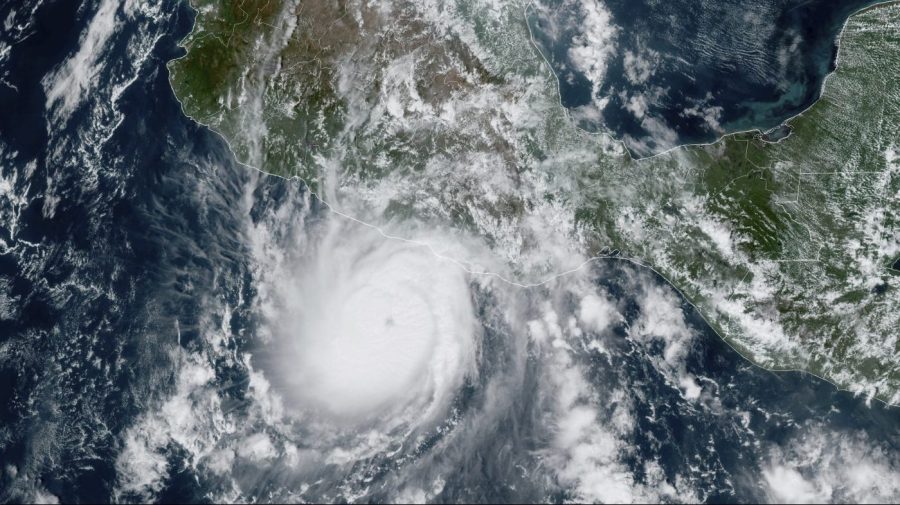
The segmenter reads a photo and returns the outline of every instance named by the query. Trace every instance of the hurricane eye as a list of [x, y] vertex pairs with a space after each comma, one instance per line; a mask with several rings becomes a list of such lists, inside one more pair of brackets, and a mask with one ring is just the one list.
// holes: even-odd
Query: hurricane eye
[[388, 410], [402, 410], [414, 405], [422, 417], [443, 407], [475, 364], [476, 326], [466, 274], [459, 266], [435, 256], [428, 248], [383, 237], [377, 233], [358, 228], [333, 218], [324, 239], [277, 277], [282, 311], [272, 316], [275, 339], [273, 344], [275, 369], [270, 371], [283, 394], [295, 408], [324, 411], [339, 418], [370, 420]]

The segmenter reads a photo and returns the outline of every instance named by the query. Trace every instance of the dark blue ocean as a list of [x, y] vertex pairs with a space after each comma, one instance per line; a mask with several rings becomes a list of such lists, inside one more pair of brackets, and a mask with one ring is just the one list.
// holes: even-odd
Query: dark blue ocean
[[[42, 80], [79, 49], [79, 40], [98, 10], [98, 5], [53, 1], [0, 5], [0, 20], [10, 19], [0, 34], [9, 52], [0, 62], [0, 323], [0, 502], [13, 503], [55, 498], [62, 502], [140, 501], [147, 497], [124, 492], [122, 483], [139, 476], [121, 475], [116, 463], [126, 445], [125, 434], [143, 414], [154, 411], [175, 391], [182, 354], [204, 356], [203, 326], [228, 324], [235, 338], [227, 344], [236, 357], [260, 344], [253, 335], [258, 322], [245, 225], [301, 205], [292, 200], [305, 192], [299, 182], [260, 175], [235, 162], [222, 138], [186, 118], [169, 85], [166, 63], [182, 54], [176, 43], [190, 30], [194, 14], [185, 2], [165, 2], [161, 8], [129, 15], [117, 6], [117, 23], [81, 101], [67, 115], [50, 108]], [[590, 351], [578, 357], [598, 390], [616, 384], [631, 395], [596, 407], [611, 415], [617, 402], [628, 401], [634, 413], [627, 466], [639, 481], [647, 476], [647, 461], [659, 461], [661, 474], [673, 481], [692, 466], [703, 476], [690, 484], [707, 491], [697, 499], [712, 502], [754, 502], [768, 499], [759, 476], [776, 451], [792, 452], [791, 443], [813, 432], [834, 444], [858, 440], [896, 465], [900, 439], [900, 410], [841, 391], [829, 383], [801, 372], [773, 373], [753, 365], [724, 343], [686, 302], [681, 306], [691, 327], [703, 335], [691, 343], [684, 365], [716, 398], [702, 405], [687, 400], [656, 366], [663, 348], [628, 338], [626, 329], [642, 310], [630, 280], [641, 275], [661, 285], [665, 282], [639, 267], [614, 259], [591, 266], [597, 287], [614, 294], [626, 309], [626, 320], [605, 340], [606, 352]], [[502, 424], [477, 427], [484, 441], [479, 452], [444, 455], [457, 460], [437, 501], [505, 502], [571, 499], [566, 488], [523, 476], [512, 463], [537, 460], [544, 435], [533, 411], [535, 389], [525, 387], [510, 401]], [[779, 118], [815, 99], [815, 85], [832, 64], [834, 29], [854, 7], [843, 4], [812, 2], [827, 27], [802, 32], [815, 57], [796, 85], [798, 100], [773, 109], [761, 104], [750, 119], [747, 111], [766, 94], [753, 83], [734, 89], [738, 76], [707, 89], [730, 90], [729, 127], [752, 124], [759, 118]], [[210, 502], [223, 495], [230, 481], [198, 467], [184, 441], [172, 437], [159, 451], [166, 477], [149, 497], [158, 502]], [[248, 370], [241, 360], [212, 362], [224, 409], [237, 416], [248, 406]], [[244, 466], [237, 470], [258, 477], [242, 497], [266, 502], [285, 497], [272, 491], [286, 482], [285, 475]], [[484, 375], [504, 362], [503, 335], [485, 333]], [[487, 393], [472, 383], [457, 408], [476, 409]], [[646, 23], [647, 43], [663, 43], [650, 36], [661, 21], [635, 15]], [[258, 198], [248, 216], [239, 203], [249, 189]], [[375, 488], [364, 501], [384, 501], [392, 496]], [[562, 93], [567, 107], [581, 103], [574, 90]], [[478, 316], [491, 320], [491, 301], [482, 301]], [[801, 15], [787, 12], [772, 23], [794, 23]], [[674, 90], [679, 81], [673, 66], [666, 82]], [[529, 361], [527, 374], [540, 374], [541, 363]], [[389, 479], [391, 465], [371, 479]], [[666, 11], [683, 18], [675, 2]], [[226, 313], [209, 308], [228, 305]]]
[[[530, 8], [528, 21], [540, 52], [546, 57], [558, 79], [561, 101], [581, 127], [592, 132], [607, 132], [624, 143], [634, 157], [646, 157], [680, 145], [712, 142], [726, 133], [751, 130], [769, 131], [809, 107], [819, 98], [824, 78], [834, 70], [838, 36], [849, 14], [878, 2], [874, 0], [768, 0], [752, 2], [733, 0], [706, 0], [683, 2], [612, 0], [598, 1], [539, 0]], [[578, 61], [581, 46], [595, 49], [603, 68], [591, 76], [592, 67]]]

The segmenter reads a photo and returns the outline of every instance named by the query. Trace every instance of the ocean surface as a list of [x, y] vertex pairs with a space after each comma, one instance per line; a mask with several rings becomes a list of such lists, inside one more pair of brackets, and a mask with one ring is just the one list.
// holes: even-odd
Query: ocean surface
[[834, 69], [839, 34], [849, 14], [878, 2], [871, 0], [767, 0], [752, 2], [733, 0], [670, 1], [642, 0], [539, 0], [529, 10], [528, 20], [536, 45], [549, 62], [558, 79], [561, 101], [581, 127], [591, 132], [605, 132], [622, 141], [635, 157], [645, 157], [685, 144], [708, 143], [728, 133], [751, 130], [769, 131], [809, 107], [819, 98], [824, 79]]
[[[634, 483], [680, 482], [677, 494], [715, 503], [771, 499], [767, 476], [792, 471], [810, 481], [835, 478], [853, 461], [869, 461], [873, 479], [895, 477], [900, 433], [900, 410], [837, 390], [833, 385], [803, 372], [772, 373], [751, 364], [726, 344], [663, 280], [644, 269], [616, 258], [592, 264], [587, 274], [597, 292], [613, 299], [623, 318], [571, 358], [545, 351], [517, 352], [528, 339], [503, 323], [501, 302], [488, 292], [473, 295], [478, 320], [483, 326], [477, 376], [458, 390], [440, 430], [411, 442], [403, 430], [390, 433], [389, 448], [308, 467], [285, 463], [313, 442], [318, 427], [260, 403], [258, 377], [269, 372], [248, 357], [268, 344], [261, 335], [260, 284], [254, 273], [251, 232], [264, 221], [286, 226], [300, 216], [312, 227], [330, 214], [298, 182], [264, 175], [236, 163], [221, 137], [185, 117], [168, 81], [166, 62], [184, 53], [176, 44], [191, 28], [194, 14], [185, 2], [85, 4], [40, 1], [1, 5], [3, 55], [0, 66], [0, 332], [0, 502], [51, 500], [66, 502], [150, 501], [175, 502], [339, 500], [394, 501], [412, 478], [441, 467], [442, 483], [428, 498], [437, 501], [558, 501], [577, 498], [566, 478], [566, 464], [547, 456], [559, 443], [547, 440], [549, 429], [544, 383], [577, 366], [595, 396], [582, 400], [596, 413], [597, 423], [617, 426], [617, 449], [598, 442], [588, 447], [592, 468], [616, 470], [598, 477], [600, 486], [622, 479]], [[729, 94], [726, 126], [741, 129], [761, 118], [780, 118], [815, 98], [808, 90], [832, 64], [831, 35], [852, 7], [817, 13], [830, 29], [804, 32], [815, 62], [804, 66], [795, 101], [774, 106], [764, 88], [751, 83], [743, 95], [729, 86], [703, 88]], [[676, 365], [668, 365], [671, 348], [663, 339], [638, 337], [630, 329], [653, 308], [647, 292], [676, 298], [685, 329]], [[536, 307], [550, 299], [545, 291], [517, 291], [525, 306]], [[266, 433], [273, 458], [243, 448]], [[565, 105], [573, 107], [591, 100], [574, 89], [563, 93]], [[553, 300], [559, 313], [577, 312], [574, 300]], [[835, 498], [857, 498], [854, 488], [839, 485]], [[678, 83], [673, 66], [664, 75], [673, 90]], [[290, 247], [286, 235], [275, 234], [274, 247]], [[81, 65], [67, 73], [65, 63], [78, 54]], [[632, 12], [652, 29], [661, 22]], [[605, 465], [606, 452], [615, 450], [618, 463]], [[684, 139], [707, 139], [701, 132], [684, 132]], [[777, 22], [794, 23], [803, 16], [794, 13]], [[622, 118], [621, 131], [639, 131]]]

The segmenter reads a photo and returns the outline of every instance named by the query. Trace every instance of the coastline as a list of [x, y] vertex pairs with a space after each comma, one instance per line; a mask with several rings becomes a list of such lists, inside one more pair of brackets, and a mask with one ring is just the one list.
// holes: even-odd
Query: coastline
[[[855, 395], [859, 394], [807, 369], [767, 367], [748, 357], [746, 353], [732, 344], [711, 322], [705, 311], [699, 307], [670, 279], [651, 264], [638, 257], [624, 256], [615, 252], [611, 254], [592, 256], [573, 268], [528, 281], [511, 279], [498, 272], [472, 270], [465, 262], [444, 255], [433, 249], [430, 244], [390, 234], [379, 226], [343, 212], [334, 206], [321, 195], [311, 189], [302, 176], [286, 176], [264, 170], [240, 159], [228, 138], [214, 127], [187, 113], [183, 102], [172, 83], [170, 65], [174, 62], [185, 57], [188, 53], [165, 63], [170, 73], [169, 85], [185, 116], [219, 136], [224, 142], [236, 163], [265, 175], [298, 182], [304, 185], [310, 194], [336, 215], [374, 230], [386, 239], [397, 240], [420, 247], [428, 248], [435, 257], [454, 263], [469, 275], [491, 277], [513, 286], [524, 289], [536, 288], [582, 270], [594, 262], [604, 260], [617, 260], [626, 261], [652, 271], [678, 292], [685, 302], [689, 304], [716, 335], [749, 363], [764, 370], [777, 373], [792, 372], [805, 373], [831, 384], [839, 391], [845, 391]], [[643, 162], [684, 148], [713, 146], [728, 138], [753, 133], [758, 137], [765, 134], [757, 128], [724, 134], [712, 142], [679, 145], [648, 157], [634, 157], [621, 140], [615, 138], [608, 132], [592, 132], [579, 127], [566, 107], [562, 105], [559, 90], [559, 80], [546, 58], [537, 46], [530, 26], [527, 21], [528, 11], [534, 3], [530, 0], [525, 6], [523, 19], [528, 30], [530, 42], [545, 63], [556, 84], [556, 96], [558, 105], [579, 133], [592, 137], [602, 135], [619, 144], [627, 157], [625, 161]], [[856, 10], [845, 19], [835, 42], [837, 49], [833, 70], [826, 74], [819, 89], [818, 98], [808, 107], [781, 123], [787, 125], [804, 115], [819, 103], [830, 78], [839, 68], [841, 56], [841, 45], [848, 23], [855, 17], [865, 12], [895, 4], [900, 4], [900, 0], [887, 0]], [[182, 44], [196, 30], [197, 18], [195, 17], [191, 30], [178, 42], [178, 46], [184, 48]], [[867, 397], [896, 408], [900, 403], [892, 403], [876, 396]], [[766, 143], [777, 144], [793, 137], [792, 133], [776, 141]], [[188, 5], [196, 14], [200, 13], [189, 0]]]
[[[828, 80], [837, 71], [841, 56], [841, 44], [847, 25], [852, 18], [868, 11], [885, 7], [894, 4], [900, 4], [900, 0], [884, 0], [854, 11], [846, 17], [835, 39], [836, 53], [833, 65], [833, 69], [824, 76], [815, 100], [801, 111], [783, 120], [780, 124], [768, 129], [752, 128], [726, 133], [709, 142], [679, 144], [649, 156], [635, 156], [622, 139], [617, 138], [611, 131], [591, 131], [581, 127], [571, 114], [570, 110], [562, 103], [560, 83], [559, 78], [554, 71], [551, 63], [540, 48], [536, 40], [530, 23], [528, 23], [529, 9], [533, 9], [535, 0], [529, 0], [524, 9], [524, 15], [525, 23], [529, 33], [532, 49], [541, 57], [548, 71], [554, 80], [558, 102], [558, 106], [562, 108], [569, 121], [582, 133], [592, 136], [605, 136], [610, 140], [619, 145], [627, 154], [629, 161], [640, 162], [662, 156], [682, 148], [713, 146], [730, 137], [752, 134], [760, 138], [769, 132], [790, 124], [815, 106], [823, 97]], [[791, 137], [793, 133], [789, 134], [775, 142], [762, 141], [768, 143], [777, 144]]]

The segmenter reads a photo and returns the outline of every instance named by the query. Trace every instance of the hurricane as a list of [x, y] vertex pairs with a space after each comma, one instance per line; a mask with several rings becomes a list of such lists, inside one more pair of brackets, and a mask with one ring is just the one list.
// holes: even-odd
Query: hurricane
[[[821, 15], [827, 22], [791, 51], [791, 38], [740, 37], [726, 26], [760, 25], [788, 31], [814, 21], [803, 13], [824, 3], [763, 2], [747, 10], [703, 3], [702, 20], [689, 24], [692, 2], [642, 3], [640, 18], [619, 1], [520, 2], [150, 2], [25, 0], [0, 4], [0, 502], [179, 503], [392, 503], [897, 502], [900, 497], [900, 412], [896, 405], [897, 213], [900, 107], [888, 70], [900, 59], [900, 7], [853, 1]], [[735, 85], [709, 99], [688, 82], [692, 51], [702, 51], [716, 72], [733, 61], [732, 48], [758, 47], [758, 86]], [[779, 142], [745, 133], [730, 137], [706, 120], [720, 107], [726, 130], [771, 126], [808, 105]], [[786, 76], [803, 82], [793, 95], [771, 77], [796, 59], [810, 64]], [[632, 98], [652, 87], [670, 88], [670, 97], [645, 110]], [[830, 58], [842, 22], [841, 59]], [[593, 125], [612, 136], [592, 135], [581, 128]], [[682, 45], [685, 30], [704, 37]]]
[[464, 380], [472, 380], [476, 375], [480, 336], [466, 272], [458, 265], [435, 256], [427, 247], [411, 242], [392, 240], [374, 230], [334, 215], [308, 232], [313, 237], [295, 249], [272, 271], [263, 273], [266, 281], [272, 283], [272, 298], [267, 311], [273, 342], [265, 360], [288, 398], [304, 405], [308, 404], [340, 419], [404, 418], [413, 413], [420, 418], [430, 418], [442, 413]]

